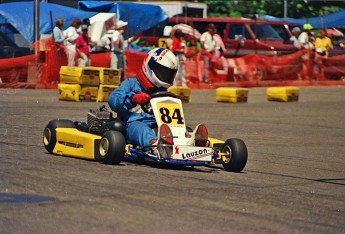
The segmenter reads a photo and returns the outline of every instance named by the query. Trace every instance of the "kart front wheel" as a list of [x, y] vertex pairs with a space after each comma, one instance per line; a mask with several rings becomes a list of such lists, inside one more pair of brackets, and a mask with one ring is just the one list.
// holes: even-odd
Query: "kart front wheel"
[[246, 164], [248, 156], [248, 153], [247, 148], [244, 142], [240, 139], [230, 139], [226, 140], [223, 146], [221, 151], [223, 154], [222, 158], [222, 162], [223, 166], [226, 171], [237, 172], [238, 172], [242, 171]]
[[59, 128], [75, 128], [75, 125], [73, 121], [65, 119], [56, 119], [52, 120], [48, 123], [43, 132], [43, 143], [45, 148], [50, 154], [54, 152], [53, 151], [55, 147], [57, 139], [56, 138], [56, 129]]
[[99, 149], [100, 157], [102, 162], [106, 164], [118, 164], [123, 160], [125, 152], [126, 141], [122, 133], [117, 131], [106, 131], [103, 135], [100, 142]]

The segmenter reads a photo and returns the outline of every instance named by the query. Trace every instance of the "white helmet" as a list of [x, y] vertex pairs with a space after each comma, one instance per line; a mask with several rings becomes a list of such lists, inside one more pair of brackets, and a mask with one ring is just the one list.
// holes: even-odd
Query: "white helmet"
[[167, 49], [161, 48], [155, 48], [150, 51], [144, 60], [142, 67], [142, 71], [150, 82], [155, 86], [159, 88], [163, 87], [166, 88], [170, 87], [172, 84], [176, 75], [178, 68], [178, 62], [177, 58], [174, 53]]

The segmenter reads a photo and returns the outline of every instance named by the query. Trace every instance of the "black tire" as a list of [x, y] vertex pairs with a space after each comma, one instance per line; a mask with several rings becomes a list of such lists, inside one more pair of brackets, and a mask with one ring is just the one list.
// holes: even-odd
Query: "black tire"
[[64, 119], [54, 119], [56, 120], [52, 120], [48, 123], [43, 132], [43, 143], [45, 148], [48, 152], [48, 153], [52, 154], [56, 144], [56, 128], [76, 128], [74, 122], [70, 120]]
[[240, 139], [230, 139], [226, 140], [222, 148], [222, 153], [229, 153], [228, 157], [222, 157], [222, 162], [223, 166], [226, 171], [237, 172], [241, 172], [244, 168], [247, 162], [248, 154], [247, 148], [244, 142]]
[[102, 162], [102, 163], [109, 164], [118, 164], [123, 160], [125, 152], [125, 148], [126, 144], [125, 138], [121, 132], [115, 131], [109, 130], [111, 131], [106, 131], [103, 135], [100, 142], [99, 149], [100, 158]]

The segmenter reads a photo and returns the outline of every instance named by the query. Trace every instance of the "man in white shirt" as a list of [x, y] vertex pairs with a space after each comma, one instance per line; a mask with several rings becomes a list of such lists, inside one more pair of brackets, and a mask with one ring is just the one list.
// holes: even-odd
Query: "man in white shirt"
[[204, 53], [203, 57], [204, 65], [204, 75], [203, 79], [205, 83], [210, 83], [209, 77], [208, 74], [210, 67], [210, 56], [211, 58], [214, 54], [216, 50], [217, 46], [217, 40], [213, 37], [215, 30], [215, 25], [213, 24], [208, 24], [207, 27], [207, 31], [202, 34], [200, 38], [201, 46], [202, 44], [203, 49], [207, 51], [209, 53]]
[[314, 38], [311, 32], [312, 26], [309, 24], [304, 24], [303, 27], [304, 31], [299, 35], [298, 40], [301, 46], [301, 49], [308, 49], [310, 50], [314, 48], [314, 43], [313, 45]]
[[121, 20], [117, 20], [115, 27], [115, 30], [112, 35], [112, 52], [113, 50], [111, 61], [111, 68], [120, 69], [124, 68], [124, 47], [123, 45], [124, 41], [123, 34], [125, 29], [125, 25], [126, 27], [128, 23]]
[[293, 34], [290, 38], [289, 40], [293, 43], [293, 45], [299, 49], [301, 49], [301, 47], [300, 43], [298, 39], [300, 32], [301, 31], [299, 27], [294, 27], [292, 30], [292, 34]]

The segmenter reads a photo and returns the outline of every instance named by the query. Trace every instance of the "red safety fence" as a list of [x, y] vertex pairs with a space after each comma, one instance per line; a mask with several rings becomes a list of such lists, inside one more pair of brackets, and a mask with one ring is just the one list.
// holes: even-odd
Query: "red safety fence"
[[[314, 53], [304, 50], [292, 54], [281, 56], [265, 56], [254, 54], [236, 58], [210, 57], [210, 66], [208, 70], [208, 76], [213, 86], [251, 86], [249, 87], [262, 86], [295, 85], [345, 85], [345, 55], [337, 56], [329, 58], [323, 58], [315, 56]], [[188, 58], [183, 62], [187, 84], [193, 88], [206, 88], [211, 86], [203, 84], [204, 70], [204, 62], [201, 55], [197, 55]], [[141, 52], [131, 51], [126, 51], [127, 69], [126, 71], [127, 77], [135, 76], [136, 72], [140, 67], [143, 60], [146, 54]]]
[[0, 59], [0, 76], [1, 80], [0, 82], [2, 87], [15, 87], [19, 83], [23, 83], [27, 81], [27, 79], [28, 67], [29, 63], [36, 61], [36, 55], [28, 55], [30, 56], [25, 56], [16, 58], [4, 59]]
[[[312, 52], [304, 50], [292, 54], [281, 56], [265, 56], [254, 54], [236, 58], [225, 58], [208, 54], [210, 61], [210, 65], [207, 71], [210, 83], [204, 83], [203, 78], [205, 75], [205, 65], [202, 57], [207, 53], [200, 53], [192, 56], [189, 54], [183, 63], [187, 85], [193, 88], [209, 88], [223, 86], [239, 86], [244, 87], [267, 86], [294, 85], [345, 85], [345, 55], [341, 55], [328, 58], [324, 58], [317, 56]], [[56, 46], [51, 39], [46, 39], [33, 46], [39, 46], [40, 50], [38, 54], [16, 58], [4, 59], [0, 59], [0, 87], [45, 88], [56, 88], [59, 81], [59, 75], [60, 67], [67, 64], [66, 55], [63, 48]], [[130, 50], [126, 50], [125, 56], [126, 62], [125, 77], [135, 77], [136, 73], [141, 66], [142, 62], [147, 53]], [[90, 57], [92, 66], [99, 67], [110, 67], [111, 56], [111, 52], [90, 54]]]
[[344, 55], [340, 55], [338, 56], [332, 57], [325, 59], [321, 59], [321, 63], [323, 70], [323, 74], [325, 79], [334, 80], [338, 80], [345, 79], [345, 53]]

